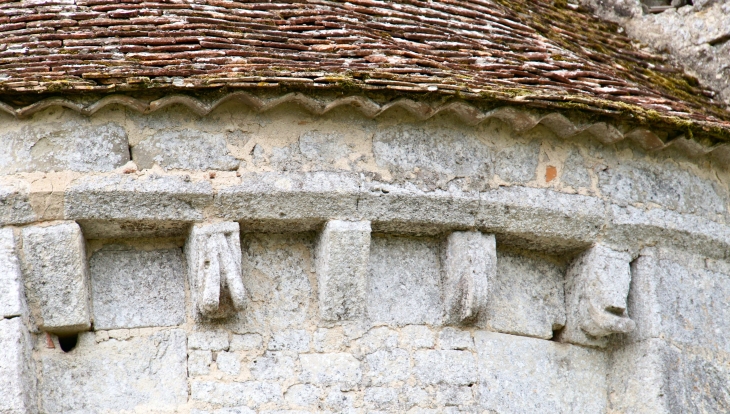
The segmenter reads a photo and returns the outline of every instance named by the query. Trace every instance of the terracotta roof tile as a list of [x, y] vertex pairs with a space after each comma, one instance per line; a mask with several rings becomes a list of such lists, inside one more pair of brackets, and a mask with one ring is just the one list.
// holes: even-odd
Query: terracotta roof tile
[[286, 84], [291, 87], [371, 92], [397, 90], [412, 94], [458, 96], [464, 99], [501, 102], [539, 107], [567, 107], [616, 116], [658, 120], [679, 126], [688, 120], [727, 138], [730, 115], [697, 81], [622, 35], [616, 25], [601, 21], [576, 6], [544, 0], [399, 0], [395, 1], [353, 0], [346, 2], [318, 0], [225, 1], [211, 0], [152, 2], [129, 0], [39, 0], [0, 3], [0, 94], [13, 95], [32, 93], [203, 90], [222, 87], [256, 89]]

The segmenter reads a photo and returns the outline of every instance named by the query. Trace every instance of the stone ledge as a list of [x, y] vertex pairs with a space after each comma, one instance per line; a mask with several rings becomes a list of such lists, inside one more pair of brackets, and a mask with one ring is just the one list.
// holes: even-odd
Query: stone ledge
[[[139, 178], [127, 175], [89, 175], [72, 182], [64, 194], [65, 204], [63, 220], [75, 220], [82, 226], [86, 238], [145, 237], [183, 237], [191, 223], [220, 218], [241, 223], [244, 232], [288, 232], [317, 231], [330, 219], [371, 220], [373, 232], [420, 235], [440, 235], [451, 231], [473, 229], [496, 234], [498, 243], [554, 253], [580, 250], [599, 240], [636, 253], [644, 246], [662, 243], [687, 249], [713, 257], [724, 258], [730, 249], [730, 227], [697, 215], [680, 213], [660, 208], [644, 209], [613, 204], [598, 197], [563, 193], [549, 189], [519, 186], [503, 187], [482, 192], [466, 192], [455, 188], [426, 192], [409, 185], [401, 186], [365, 180], [350, 173], [318, 172], [314, 173], [271, 173], [245, 175], [239, 184], [214, 189], [209, 181], [192, 181], [185, 175], [154, 175]], [[2, 216], [2, 224], [19, 225], [59, 218]]]

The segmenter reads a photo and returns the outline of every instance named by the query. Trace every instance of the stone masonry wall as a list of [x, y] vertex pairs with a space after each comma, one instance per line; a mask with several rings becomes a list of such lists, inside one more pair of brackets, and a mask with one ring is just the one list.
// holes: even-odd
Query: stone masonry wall
[[[0, 396], [0, 413], [367, 413], [390, 412], [429, 413], [697, 413], [730, 411], [730, 305], [730, 173], [714, 159], [690, 156], [673, 149], [650, 153], [628, 139], [608, 146], [580, 135], [561, 140], [542, 125], [520, 134], [496, 119], [470, 127], [446, 115], [419, 122], [396, 110], [369, 120], [346, 108], [318, 118], [292, 105], [258, 114], [229, 102], [203, 118], [177, 106], [146, 115], [111, 106], [88, 118], [60, 108], [50, 108], [26, 120], [0, 118], [0, 146], [8, 142], [14, 151], [0, 154]], [[583, 319], [598, 306], [612, 333], [599, 337], [588, 336]], [[240, 274], [246, 303], [239, 305], [231, 274]], [[212, 302], [225, 317], [206, 317]]]

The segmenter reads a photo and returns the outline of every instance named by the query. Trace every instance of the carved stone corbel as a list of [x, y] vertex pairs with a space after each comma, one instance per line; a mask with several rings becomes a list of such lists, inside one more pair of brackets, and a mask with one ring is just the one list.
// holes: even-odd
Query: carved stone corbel
[[242, 279], [240, 236], [239, 224], [235, 222], [224, 222], [209, 224], [194, 224], [191, 229], [185, 247], [194, 311], [206, 318], [223, 318], [243, 309], [246, 304], [246, 294]]
[[445, 308], [445, 323], [450, 324], [465, 324], [474, 322], [486, 307], [489, 293], [489, 282], [496, 277], [496, 243], [494, 235], [487, 235], [474, 231], [467, 232], [454, 232], [448, 236], [443, 251], [443, 274], [442, 278], [443, 300]]
[[566, 325], [559, 338], [563, 342], [599, 347], [606, 347], [609, 335], [619, 333], [627, 333], [635, 329], [635, 322], [629, 318], [627, 311], [627, 299], [631, 281], [630, 254], [616, 251], [600, 244], [594, 246], [576, 258], [567, 272], [565, 291], [566, 297]]

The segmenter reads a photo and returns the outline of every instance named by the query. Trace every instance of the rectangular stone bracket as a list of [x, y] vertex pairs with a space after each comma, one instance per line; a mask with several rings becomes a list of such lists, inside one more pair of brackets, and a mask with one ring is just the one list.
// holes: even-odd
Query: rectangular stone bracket
[[27, 309], [24, 297], [24, 292], [21, 269], [17, 254], [16, 239], [12, 228], [6, 227], [0, 229], [0, 318], [8, 318], [27, 315]]
[[365, 301], [368, 264], [371, 236], [371, 225], [369, 221], [354, 221], [331, 220], [325, 226], [319, 238], [316, 255], [316, 264], [319, 293], [319, 304], [321, 318], [329, 321], [352, 320], [363, 317], [365, 313]]
[[85, 248], [85, 242], [81, 229], [77, 223], [71, 221], [42, 226], [29, 226], [22, 229], [24, 268], [28, 299], [32, 315], [36, 323], [41, 330], [58, 334], [66, 334], [88, 330], [90, 326], [89, 277]]
[[453, 325], [473, 323], [478, 319], [479, 315], [485, 313], [489, 294], [490, 282], [496, 278], [497, 265], [496, 242], [494, 235], [486, 235], [476, 231], [454, 232], [448, 236], [442, 252], [442, 284], [445, 319], [445, 323]]
[[634, 330], [636, 324], [629, 317], [627, 310], [627, 301], [631, 280], [631, 257], [628, 253], [616, 251], [601, 244], [597, 244], [578, 256], [569, 267], [566, 277], [565, 293], [566, 297], [566, 325], [559, 338], [561, 342], [597, 347], [605, 347], [608, 343], [608, 336], [615, 333], [627, 333]]
[[196, 315], [208, 318], [223, 318], [243, 309], [246, 304], [246, 294], [242, 279], [242, 274], [240, 238], [240, 225], [236, 222], [221, 222], [219, 223], [197, 223], [192, 226], [185, 246], [185, 250], [188, 266], [188, 274], [194, 310]]

